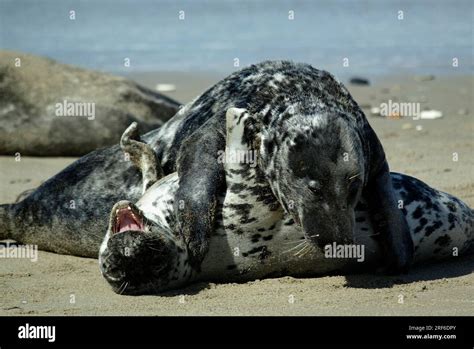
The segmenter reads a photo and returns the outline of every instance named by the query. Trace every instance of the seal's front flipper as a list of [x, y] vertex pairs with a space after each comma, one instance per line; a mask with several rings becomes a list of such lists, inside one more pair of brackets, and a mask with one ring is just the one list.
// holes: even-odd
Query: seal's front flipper
[[214, 229], [218, 199], [218, 196], [225, 184], [224, 169], [223, 164], [218, 161], [219, 154], [225, 147], [225, 137], [221, 122], [217, 118], [211, 120], [207, 125], [194, 132], [180, 147], [177, 163], [177, 170], [179, 178], [179, 186], [175, 199], [175, 210], [179, 228], [188, 248], [191, 264], [197, 271], [208, 250], [210, 237]]
[[382, 166], [381, 170], [372, 178], [365, 189], [370, 208], [372, 221], [375, 231], [379, 234], [377, 238], [382, 247], [384, 258], [384, 266], [382, 271], [389, 274], [396, 274], [406, 272], [412, 263], [414, 256], [414, 246], [408, 225], [396, 199], [387, 163], [385, 161]]
[[137, 123], [133, 122], [124, 132], [121, 138], [120, 143], [121, 148], [124, 153], [129, 155], [132, 162], [142, 173], [143, 187], [143, 193], [158, 180], [163, 177], [163, 172], [161, 166], [157, 160], [154, 152], [149, 145], [140, 141], [139, 138]]

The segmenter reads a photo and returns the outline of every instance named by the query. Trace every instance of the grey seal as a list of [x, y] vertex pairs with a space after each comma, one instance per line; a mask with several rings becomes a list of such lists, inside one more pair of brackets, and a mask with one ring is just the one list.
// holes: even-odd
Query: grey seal
[[[304, 230], [307, 238], [321, 248], [332, 242], [346, 242], [350, 240], [354, 226], [354, 207], [364, 191], [386, 260], [384, 269], [391, 274], [406, 270], [412, 261], [414, 249], [407, 224], [395, 199], [388, 166], [382, 146], [362, 111], [344, 86], [329, 73], [308, 65], [286, 61], [267, 61], [237, 71], [212, 87], [166, 124], [157, 134], [168, 141], [156, 150], [165, 173], [177, 170], [180, 182], [177, 194], [177, 202], [184, 202], [184, 208], [176, 211], [178, 221], [190, 251], [192, 264], [198, 265], [206, 253], [216, 220], [216, 208], [219, 195], [225, 190], [224, 169], [218, 158], [225, 147], [225, 114], [230, 107], [245, 108], [250, 116], [245, 133], [248, 141], [258, 153], [257, 167], [259, 175], [270, 180], [271, 192], [261, 193], [260, 199], [275, 207], [283, 207]], [[315, 234], [313, 229], [317, 226], [321, 227], [322, 234]]]
[[146, 132], [158, 128], [176, 113], [180, 105], [178, 102], [127, 79], [58, 63], [50, 59], [14, 52], [0, 51], [0, 154], [9, 155], [15, 154], [41, 156], [82, 156], [98, 148], [116, 144], [124, 129], [134, 121], [139, 122], [142, 130]]

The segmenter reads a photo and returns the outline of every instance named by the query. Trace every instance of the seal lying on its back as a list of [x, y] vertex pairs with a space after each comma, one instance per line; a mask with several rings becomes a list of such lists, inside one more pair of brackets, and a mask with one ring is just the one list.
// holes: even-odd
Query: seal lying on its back
[[[304, 230], [280, 207], [272, 207], [271, 203], [262, 200], [262, 195], [270, 192], [269, 184], [265, 183], [252, 163], [225, 161], [224, 165], [227, 190], [219, 196], [216, 211], [216, 227], [210, 239], [209, 249], [198, 269], [189, 264], [189, 252], [176, 220], [176, 196], [180, 180], [176, 172], [160, 180], [148, 189], [136, 205], [128, 201], [120, 201], [114, 206], [110, 215], [108, 230], [100, 251], [99, 262], [102, 274], [117, 293], [130, 294], [157, 293], [168, 289], [180, 287], [197, 280], [241, 281], [287, 275], [298, 276], [309, 276], [335, 271], [369, 270], [378, 267], [382, 254], [366, 203], [362, 197], [356, 206], [356, 224], [353, 239], [356, 245], [350, 246], [348, 250], [362, 252], [353, 259], [337, 258], [341, 255], [326, 255], [309, 243], [305, 237]], [[409, 225], [412, 238], [415, 244], [415, 263], [460, 255], [469, 251], [474, 245], [473, 227], [474, 217], [473, 211], [464, 203], [451, 195], [435, 190], [419, 180], [402, 174], [392, 173], [396, 198], [403, 201], [406, 206], [401, 210]], [[252, 150], [244, 133], [244, 126], [249, 119], [248, 114], [233, 108], [228, 113], [226, 152], [248, 154]], [[153, 164], [155, 159], [140, 149], [137, 142], [128, 143], [129, 139], [124, 136], [123, 149], [128, 152], [145, 174], [147, 186], [157, 177]], [[315, 226], [315, 234], [324, 234], [320, 226]], [[329, 252], [334, 245], [327, 245], [325, 252]], [[132, 126], [124, 135], [134, 130]]]

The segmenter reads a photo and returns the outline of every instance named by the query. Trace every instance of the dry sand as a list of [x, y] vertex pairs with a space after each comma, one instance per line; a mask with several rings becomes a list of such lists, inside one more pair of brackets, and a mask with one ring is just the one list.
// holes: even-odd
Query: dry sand
[[[224, 284], [202, 283], [161, 296], [121, 296], [114, 294], [99, 274], [97, 260], [40, 252], [38, 262], [16, 259], [4, 259], [0, 261], [0, 315], [246, 315], [474, 315], [474, 256], [461, 257], [457, 260], [416, 268], [407, 275], [399, 277], [388, 277], [368, 275], [333, 276], [303, 279], [289, 277], [261, 280], [240, 284]], [[473, 76], [467, 77], [446, 77], [419, 82], [412, 77], [381, 79], [371, 86], [348, 86], [356, 100], [362, 105], [377, 106], [389, 100], [404, 102], [422, 102], [422, 107], [443, 111], [443, 119], [414, 121], [410, 118], [391, 120], [369, 116], [369, 120], [377, 132], [385, 147], [392, 170], [413, 175], [435, 187], [456, 195], [473, 207], [474, 203], [473, 159], [474, 139]], [[12, 202], [24, 190], [33, 188], [74, 160], [70, 158], [24, 158], [19, 163], [8, 157], [0, 157], [0, 203]], [[151, 87], [159, 83], [174, 83], [178, 89], [168, 95], [185, 102], [217, 80], [219, 76], [163, 73], [136, 75], [137, 80]], [[458, 161], [453, 161], [453, 153], [458, 153]]]

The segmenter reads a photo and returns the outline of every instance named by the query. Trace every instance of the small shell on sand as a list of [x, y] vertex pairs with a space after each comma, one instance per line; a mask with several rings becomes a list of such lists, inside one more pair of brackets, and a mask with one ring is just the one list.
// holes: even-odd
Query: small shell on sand
[[173, 84], [157, 84], [155, 88], [158, 92], [171, 92], [176, 90], [176, 86]]
[[378, 107], [373, 107], [370, 109], [370, 113], [375, 116], [379, 116], [380, 114], [380, 108]]
[[433, 110], [425, 110], [420, 112], [420, 119], [437, 119], [442, 117], [443, 115], [441, 111]]

